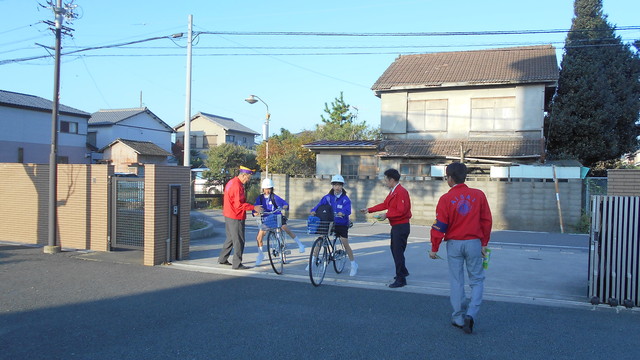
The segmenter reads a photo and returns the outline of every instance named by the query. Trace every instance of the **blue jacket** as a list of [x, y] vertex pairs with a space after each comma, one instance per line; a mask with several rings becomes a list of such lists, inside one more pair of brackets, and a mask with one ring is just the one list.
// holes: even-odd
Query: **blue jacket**
[[[262, 205], [265, 212], [270, 212], [277, 208], [281, 208], [290, 205], [283, 199], [275, 194], [270, 194], [269, 198], [265, 198], [263, 194], [260, 194], [256, 199], [254, 205]], [[281, 213], [281, 211], [277, 211], [276, 213]]]
[[316, 206], [311, 209], [312, 212], [316, 212], [317, 208], [322, 205], [326, 204], [330, 204], [335, 214], [340, 212], [345, 215], [342, 217], [335, 216], [334, 221], [334, 225], [350, 225], [349, 216], [351, 213], [351, 202], [347, 195], [344, 193], [338, 198], [332, 193], [324, 196]]

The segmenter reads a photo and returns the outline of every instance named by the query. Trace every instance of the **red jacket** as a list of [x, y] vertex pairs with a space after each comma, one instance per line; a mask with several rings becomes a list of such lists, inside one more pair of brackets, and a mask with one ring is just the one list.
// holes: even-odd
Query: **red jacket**
[[487, 246], [490, 239], [490, 235], [492, 223], [492, 218], [489, 206], [485, 195], [481, 190], [470, 188], [465, 184], [457, 184], [439, 199], [436, 210], [436, 219], [430, 231], [432, 247], [432, 252], [437, 252], [442, 241], [445, 240], [461, 240], [480, 239], [482, 246]]
[[378, 211], [387, 210], [386, 216], [392, 226], [399, 224], [408, 223], [412, 215], [410, 198], [407, 190], [400, 184], [398, 184], [393, 191], [388, 194], [383, 203], [379, 204], [367, 209], [369, 213]]
[[223, 215], [226, 217], [238, 220], [246, 220], [246, 212], [254, 209], [254, 205], [246, 202], [244, 186], [238, 177], [233, 177], [227, 184], [224, 191], [223, 204]]

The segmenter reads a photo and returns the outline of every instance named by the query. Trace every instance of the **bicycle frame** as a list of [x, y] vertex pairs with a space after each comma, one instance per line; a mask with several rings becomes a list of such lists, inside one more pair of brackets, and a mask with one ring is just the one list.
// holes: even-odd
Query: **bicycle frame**
[[[286, 248], [286, 244], [282, 228], [282, 218], [281, 209], [275, 209], [270, 212], [263, 212], [258, 219], [259, 229], [265, 232], [266, 241], [270, 264], [275, 273], [279, 275], [283, 273], [283, 266], [287, 261], [286, 256], [289, 252]], [[263, 216], [274, 215], [272, 214], [277, 214], [275, 227], [272, 226], [274, 225], [271, 221], [268, 225], [263, 222]]]

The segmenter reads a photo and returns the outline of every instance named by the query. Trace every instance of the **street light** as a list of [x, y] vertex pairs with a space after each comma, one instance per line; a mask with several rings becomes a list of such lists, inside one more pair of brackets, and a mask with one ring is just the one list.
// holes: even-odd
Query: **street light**
[[265, 154], [265, 160], [266, 164], [265, 169], [265, 178], [268, 178], [269, 172], [268, 174], [268, 170], [269, 140], [269, 124], [270, 116], [268, 104], [259, 97], [255, 95], [251, 95], [244, 100], [250, 104], [254, 104], [259, 101], [263, 103], [266, 107], [266, 118], [265, 122], [263, 126], [263, 139], [266, 143]]

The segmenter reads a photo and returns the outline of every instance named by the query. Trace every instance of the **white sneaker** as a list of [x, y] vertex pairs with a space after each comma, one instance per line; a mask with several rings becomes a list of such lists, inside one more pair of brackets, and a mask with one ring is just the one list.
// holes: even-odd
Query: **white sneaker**
[[357, 274], [358, 266], [356, 262], [355, 261], [351, 263], [351, 268], [349, 276], [355, 276]]
[[305, 247], [301, 242], [299, 245], [299, 251], [300, 253], [304, 253], [305, 251]]
[[256, 259], [255, 265], [258, 266], [261, 264], [264, 258], [264, 254], [263, 252], [259, 252]]

